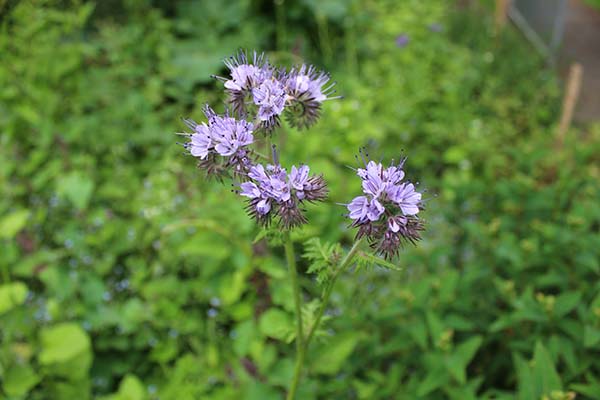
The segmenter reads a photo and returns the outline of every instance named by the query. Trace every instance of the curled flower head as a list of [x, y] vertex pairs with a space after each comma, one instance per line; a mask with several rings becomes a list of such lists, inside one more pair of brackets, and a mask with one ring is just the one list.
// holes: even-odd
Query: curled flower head
[[403, 181], [405, 175], [403, 169], [405, 158], [400, 163], [386, 168], [380, 163], [372, 161], [365, 162], [365, 167], [356, 169], [357, 175], [361, 178], [363, 195], [356, 197], [346, 206], [349, 212], [347, 216], [352, 220], [352, 226], [358, 228], [357, 237], [366, 237], [372, 248], [384, 255], [388, 259], [394, 257], [398, 252], [402, 243], [407, 241], [415, 244], [420, 238], [420, 233], [423, 229], [423, 224], [417, 215], [423, 209], [422, 200], [422, 194], [418, 192], [412, 183]]
[[304, 202], [310, 202], [323, 201], [327, 195], [327, 188], [322, 176], [309, 175], [309, 167], [305, 165], [299, 167], [293, 166], [290, 173], [277, 164], [269, 164], [265, 166], [258, 164], [251, 167], [247, 175], [248, 181], [241, 183], [239, 194], [248, 198], [247, 211], [260, 225], [268, 225], [274, 217], [282, 229], [289, 229], [307, 222], [302, 206]]
[[204, 112], [209, 122], [198, 124], [192, 120], [183, 120], [194, 132], [188, 135], [191, 140], [183, 145], [191, 154], [199, 159], [199, 167], [206, 170], [209, 175], [223, 175], [230, 169], [235, 174], [245, 173], [251, 167], [250, 152], [248, 146], [254, 142], [253, 131], [253, 124], [243, 120], [238, 120], [227, 115], [219, 117], [209, 106], [205, 106]]
[[268, 132], [269, 132], [279, 125], [279, 116], [282, 112], [286, 103], [286, 95], [283, 84], [278, 80], [273, 78], [263, 80], [263, 82], [252, 90], [254, 104], [258, 106], [257, 117], [261, 122], [262, 127]]
[[286, 118], [290, 124], [298, 128], [306, 128], [314, 124], [318, 118], [320, 113], [321, 105], [325, 100], [332, 99], [331, 94], [334, 92], [333, 87], [335, 83], [328, 84], [330, 80], [329, 75], [318, 71], [312, 66], [301, 65], [292, 69], [284, 78], [286, 90], [288, 95], [288, 101], [289, 105], [286, 112]]
[[243, 50], [236, 55], [225, 60], [225, 64], [229, 70], [230, 74], [230, 78], [215, 77], [224, 82], [225, 89], [229, 96], [228, 102], [233, 110], [238, 115], [243, 115], [247, 113], [247, 104], [252, 103], [253, 89], [258, 87], [266, 80], [272, 77], [274, 72], [268, 63], [264, 54], [254, 52], [250, 58]]

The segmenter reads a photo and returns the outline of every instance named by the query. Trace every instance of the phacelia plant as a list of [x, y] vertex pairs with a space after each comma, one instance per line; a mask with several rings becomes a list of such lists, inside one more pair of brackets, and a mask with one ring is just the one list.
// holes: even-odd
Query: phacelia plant
[[[363, 166], [354, 170], [361, 181], [362, 193], [346, 204], [350, 226], [357, 229], [355, 242], [343, 258], [340, 253], [341, 245], [322, 245], [318, 238], [307, 242], [306, 257], [314, 263], [308, 270], [320, 273], [318, 283], [326, 283], [317, 309], [303, 306], [303, 296], [297, 277], [295, 252], [289, 233], [292, 229], [308, 222], [303, 209], [307, 204], [325, 201], [328, 195], [326, 181], [322, 175], [312, 173], [308, 164], [293, 165], [288, 169], [280, 164], [278, 154], [273, 145], [269, 158], [257, 150], [259, 134], [268, 142], [282, 123], [282, 115], [288, 124], [299, 129], [309, 128], [318, 121], [324, 101], [338, 98], [334, 94], [334, 85], [327, 74], [307, 65], [295, 66], [288, 70], [272, 66], [264, 54], [241, 52], [225, 61], [230, 77], [215, 77], [223, 82], [227, 98], [227, 110], [225, 115], [217, 115], [207, 104], [203, 110], [208, 122], [197, 123], [188, 119], [183, 120], [192, 132], [183, 134], [189, 139], [184, 145], [188, 153], [197, 159], [199, 168], [221, 181], [227, 178], [233, 179], [236, 193], [245, 200], [247, 213], [263, 228], [273, 227], [282, 233], [287, 263], [294, 293], [296, 320], [296, 368], [286, 399], [294, 399], [303, 368], [305, 353], [320, 324], [335, 282], [338, 276], [358, 260], [390, 267], [405, 242], [417, 243], [424, 225], [418, 215], [423, 210], [422, 195], [405, 177], [404, 166], [406, 159], [384, 168], [383, 164], [371, 160], [361, 151]], [[371, 251], [360, 251], [363, 241], [368, 242]]]

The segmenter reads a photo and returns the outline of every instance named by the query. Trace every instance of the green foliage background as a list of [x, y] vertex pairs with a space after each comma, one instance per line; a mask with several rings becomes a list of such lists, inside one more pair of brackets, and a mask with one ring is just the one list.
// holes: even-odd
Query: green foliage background
[[[309, 209], [311, 224], [293, 234], [300, 253], [313, 235], [348, 248], [353, 236], [339, 206], [360, 192], [351, 170], [358, 147], [368, 145], [373, 156], [397, 159], [405, 148], [409, 176], [428, 189], [427, 231], [421, 244], [402, 253], [399, 272], [373, 267], [343, 276], [334, 292], [330, 319], [308, 357], [310, 373], [301, 386], [301, 399], [547, 399], [600, 398], [600, 128], [571, 131], [563, 147], [555, 148], [553, 134], [561, 104], [557, 77], [511, 29], [494, 37], [489, 10], [476, 5], [465, 10], [446, 0], [198, 1], [116, 1], [24, 0], [0, 2], [0, 313], [0, 399], [282, 399], [294, 366], [291, 340], [293, 305], [281, 249], [253, 241], [258, 232], [229, 186], [206, 182], [176, 143], [182, 115], [201, 120], [202, 104], [222, 105], [222, 87], [208, 76], [224, 72], [221, 60], [239, 48], [267, 50], [274, 63], [312, 62], [331, 72], [344, 99], [326, 104], [321, 121], [309, 133], [288, 130], [279, 137], [284, 165], [308, 161], [312, 169], [325, 175], [331, 189], [330, 203]], [[327, 266], [314, 257], [320, 244], [311, 241], [300, 264], [305, 293], [318, 296], [313, 271]], [[395, 38], [404, 32], [411, 39], [405, 48], [395, 46]]]

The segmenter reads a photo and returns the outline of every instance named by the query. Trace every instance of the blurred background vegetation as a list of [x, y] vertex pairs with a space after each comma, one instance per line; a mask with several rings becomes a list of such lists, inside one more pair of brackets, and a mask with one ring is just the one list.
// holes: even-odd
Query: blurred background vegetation
[[[281, 400], [293, 369], [293, 349], [287, 342], [294, 308], [281, 251], [253, 241], [258, 232], [229, 186], [207, 183], [176, 142], [182, 115], [201, 120], [205, 101], [223, 110], [223, 90], [209, 75], [225, 73], [221, 60], [241, 48], [265, 50], [275, 63], [311, 62], [332, 73], [343, 100], [326, 103], [321, 121], [308, 133], [289, 129], [279, 137], [283, 165], [304, 162], [325, 175], [331, 189], [329, 204], [310, 208], [310, 224], [293, 235], [301, 253], [303, 241], [315, 235], [348, 246], [353, 238], [337, 202], [346, 202], [360, 192], [349, 168], [358, 148], [366, 144], [375, 158], [392, 159], [406, 153], [409, 177], [428, 189], [427, 232], [418, 248], [407, 247], [399, 259], [402, 273], [375, 268], [345, 275], [336, 288], [326, 331], [309, 354], [310, 376], [302, 382], [300, 399], [573, 399], [600, 399], [600, 126], [572, 129], [564, 146], [555, 147], [554, 134], [560, 110], [561, 84], [518, 33], [509, 28], [496, 36], [490, 3], [440, 0], [250, 0], [230, 1], [105, 0], [4, 0], [0, 10], [0, 399], [230, 399]], [[314, 290], [313, 276], [303, 271], [305, 291]]]

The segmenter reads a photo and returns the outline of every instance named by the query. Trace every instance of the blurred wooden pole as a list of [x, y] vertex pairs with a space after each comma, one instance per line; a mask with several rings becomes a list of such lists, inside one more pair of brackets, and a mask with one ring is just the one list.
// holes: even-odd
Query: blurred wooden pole
[[508, 18], [508, 13], [510, 5], [511, 0], [496, 0], [495, 15], [495, 23], [496, 33], [499, 33], [505, 26], [507, 22]]
[[583, 67], [578, 62], [571, 65], [568, 77], [565, 94], [563, 100], [561, 119], [559, 125], [556, 135], [557, 146], [562, 148], [567, 132], [571, 125], [573, 115], [580, 92], [583, 74]]

